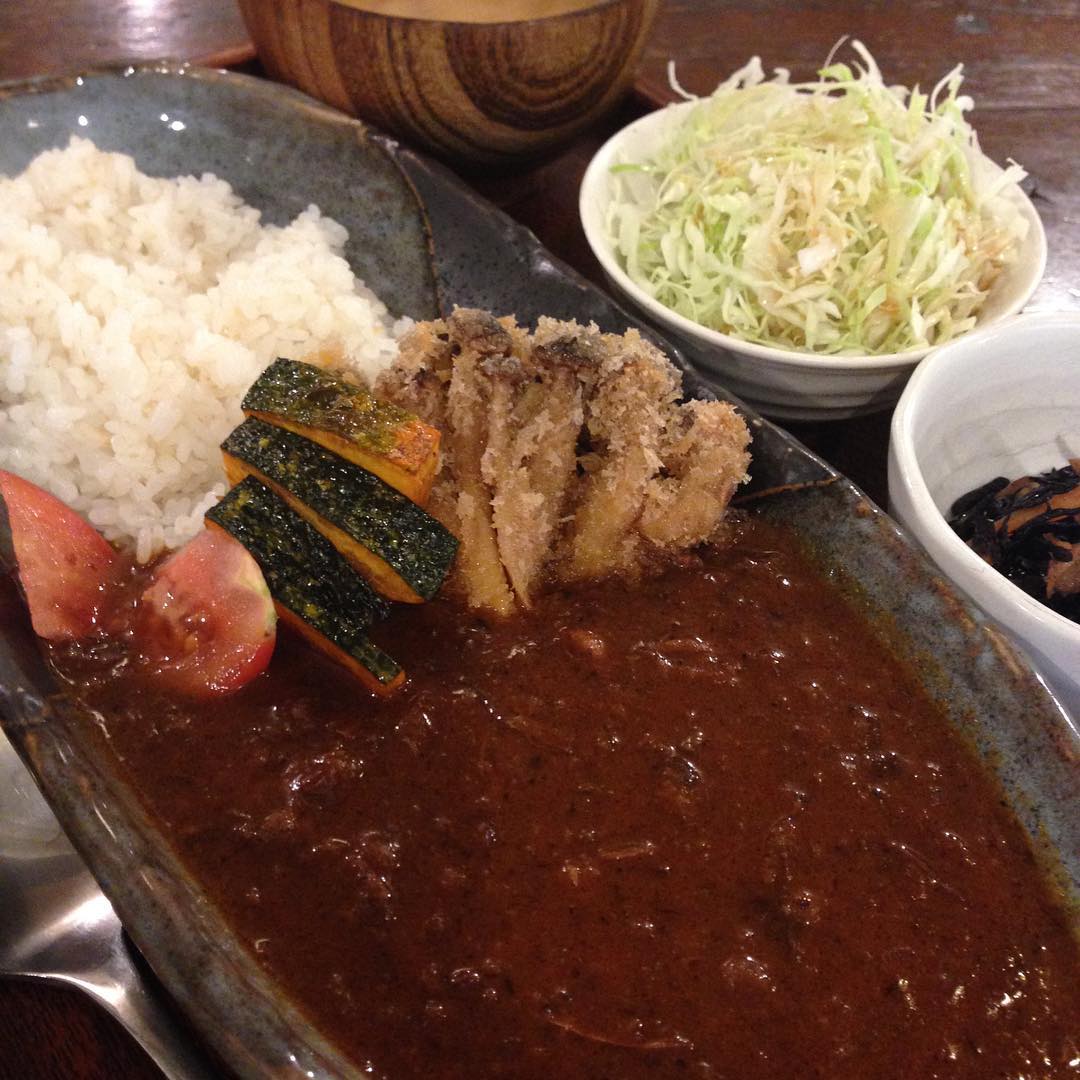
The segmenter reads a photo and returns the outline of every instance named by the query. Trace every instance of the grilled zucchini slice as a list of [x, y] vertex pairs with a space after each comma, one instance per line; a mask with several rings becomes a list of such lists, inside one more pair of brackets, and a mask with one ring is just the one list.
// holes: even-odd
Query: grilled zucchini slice
[[277, 493], [297, 513], [320, 531], [384, 595], [394, 600], [417, 604], [433, 597], [451, 567], [458, 542], [446, 528], [408, 498], [371, 473], [304, 438], [251, 417], [231, 433], [222, 445], [227, 477], [234, 484], [251, 474]]
[[404, 682], [405, 674], [398, 664], [368, 639], [365, 632], [373, 620], [384, 617], [389, 606], [341, 556], [331, 543], [265, 486], [250, 477], [235, 487], [204, 516], [208, 526], [219, 528], [239, 541], [259, 563], [281, 619], [305, 637], [312, 645], [353, 674], [376, 694], [389, 695]]
[[309, 439], [369, 471], [422, 506], [427, 501], [438, 464], [440, 432], [396, 405], [377, 399], [362, 388], [313, 365], [287, 359], [278, 359], [263, 372], [247, 392], [242, 404], [245, 413]]

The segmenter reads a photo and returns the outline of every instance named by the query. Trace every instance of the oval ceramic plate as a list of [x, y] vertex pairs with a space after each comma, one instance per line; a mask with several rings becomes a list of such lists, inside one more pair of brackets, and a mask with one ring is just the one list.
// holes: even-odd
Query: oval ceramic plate
[[[141, 169], [161, 176], [212, 169], [274, 222], [284, 221], [312, 201], [350, 228], [348, 255], [355, 268], [395, 312], [426, 318], [454, 303], [487, 307], [531, 323], [541, 314], [595, 321], [604, 329], [621, 330], [635, 321], [596, 289], [544, 251], [532, 235], [471, 193], [443, 169], [300, 95], [266, 82], [224, 73], [160, 65], [0, 88], [0, 173], [16, 173], [40, 150], [64, 144], [72, 134], [92, 136], [101, 147], [133, 154]], [[747, 410], [754, 437], [754, 479], [743, 501], [755, 511], [795, 528], [820, 566], [856, 599], [998, 775], [1024, 827], [1076, 913], [1080, 892], [1080, 739], [1048, 692], [1013, 649], [944, 583], [891, 522], [858, 491], [788, 436]], [[0, 711], [3, 724], [144, 956], [208, 1042], [240, 1076], [333, 1077], [356, 1071], [268, 978], [185, 870], [99, 743], [87, 734], [94, 720], [62, 694], [47, 671], [9, 578], [0, 582]], [[687, 370], [686, 391], [703, 396], [721, 392]]]

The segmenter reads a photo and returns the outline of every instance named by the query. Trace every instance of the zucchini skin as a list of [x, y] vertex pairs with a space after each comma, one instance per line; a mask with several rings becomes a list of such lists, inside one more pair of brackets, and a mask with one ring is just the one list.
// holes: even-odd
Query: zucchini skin
[[232, 432], [221, 446], [230, 480], [235, 481], [250, 473], [273, 489], [329, 538], [343, 555], [391, 599], [414, 603], [430, 599], [438, 591], [451, 567], [459, 542], [440, 522], [374, 474], [300, 436], [251, 417]]
[[420, 504], [426, 503], [438, 464], [440, 432], [412, 414], [391, 403], [376, 398], [366, 390], [309, 363], [280, 358], [267, 367], [249, 389], [241, 405], [245, 413], [317, 442], [335, 453], [375, 473], [392, 486]]
[[219, 503], [205, 513], [207, 525], [222, 529], [241, 543], [260, 566], [280, 616], [326, 654], [351, 671], [377, 693], [388, 694], [404, 681], [404, 672], [395, 661], [367, 639], [366, 630], [372, 622], [387, 615], [390, 606], [352, 568], [325, 537], [294, 512], [276, 494], [251, 477], [230, 490]]

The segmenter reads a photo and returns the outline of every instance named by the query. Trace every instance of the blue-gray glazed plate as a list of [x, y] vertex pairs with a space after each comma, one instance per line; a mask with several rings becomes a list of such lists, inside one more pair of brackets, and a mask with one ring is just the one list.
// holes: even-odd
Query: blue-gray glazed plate
[[[612, 331], [639, 324], [615, 303], [545, 251], [532, 235], [465, 188], [448, 171], [293, 91], [249, 77], [164, 64], [0, 87], [0, 173], [17, 173], [35, 154], [85, 134], [103, 148], [132, 154], [142, 170], [158, 176], [215, 171], [273, 223], [288, 220], [312, 201], [349, 228], [347, 257], [395, 313], [428, 318], [456, 303], [484, 307], [532, 322], [541, 314], [594, 321]], [[746, 409], [754, 436], [753, 482], [741, 501], [755, 512], [794, 528], [820, 566], [857, 600], [995, 772], [1035, 849], [1065, 895], [1074, 927], [1080, 910], [1080, 736], [1023, 658], [942, 580], [893, 523], [853, 486], [781, 431]], [[178, 860], [98, 742], [85, 736], [90, 718], [60, 692], [42, 661], [10, 579], [0, 582], [0, 720], [145, 957], [209, 1045], [239, 1076], [337, 1077], [357, 1071], [266, 976]], [[687, 393], [728, 396], [684, 365]]]

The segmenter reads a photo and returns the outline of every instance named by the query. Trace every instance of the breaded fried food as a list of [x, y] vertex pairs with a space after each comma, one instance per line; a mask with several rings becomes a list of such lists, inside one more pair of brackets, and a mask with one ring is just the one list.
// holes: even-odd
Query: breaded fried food
[[679, 549], [691, 547], [712, 536], [737, 486], [746, 478], [733, 469], [733, 464], [747, 460], [748, 433], [744, 420], [731, 408], [717, 408], [715, 403], [693, 400], [681, 405], [676, 419], [668, 424], [661, 453], [665, 475], [656, 475], [649, 482], [638, 530], [647, 541], [660, 548]]
[[457, 565], [464, 577], [470, 605], [502, 615], [509, 614], [516, 608], [514, 598], [509, 588], [498, 549], [493, 520], [492, 493], [485, 478], [483, 464], [487, 449], [491, 414], [499, 415], [502, 408], [485, 363], [473, 350], [464, 350], [455, 360], [448, 390], [447, 413], [447, 438], [451, 448], [453, 465], [452, 484], [457, 490], [456, 503], [457, 532], [460, 540]]
[[531, 605], [546, 582], [596, 579], [614, 573], [633, 574], [661, 555], [685, 550], [717, 537], [732, 492], [746, 477], [750, 436], [743, 420], [729, 403], [679, 401], [679, 371], [634, 329], [623, 335], [603, 334], [594, 326], [543, 318], [532, 335], [512, 318], [459, 308], [448, 319], [419, 324], [402, 339], [398, 360], [380, 379], [375, 391], [444, 430], [444, 455], [428, 509], [458, 534], [461, 542], [452, 584], [475, 609], [502, 616]]
[[512, 588], [523, 606], [528, 607], [542, 580], [543, 573], [560, 536], [562, 517], [577, 482], [577, 446], [582, 427], [584, 387], [594, 382], [600, 348], [577, 325], [557, 324], [558, 334], [548, 337], [545, 332], [553, 327], [541, 326], [527, 362], [521, 365], [522, 378], [517, 382], [515, 398], [508, 400], [503, 422], [498, 425], [499, 438], [490, 440], [485, 474], [493, 492], [493, 518], [501, 556]]
[[633, 329], [621, 338], [609, 336], [597, 386], [587, 405], [586, 426], [591, 451], [584, 460], [585, 473], [576, 506], [573, 530], [568, 531], [566, 552], [558, 567], [560, 576], [571, 580], [601, 577], [613, 571], [633, 568], [641, 541], [635, 526], [643, 511], [649, 483], [664, 467], [660, 452], [668, 423], [672, 420], [678, 388], [678, 373], [662, 354], [644, 342]]

